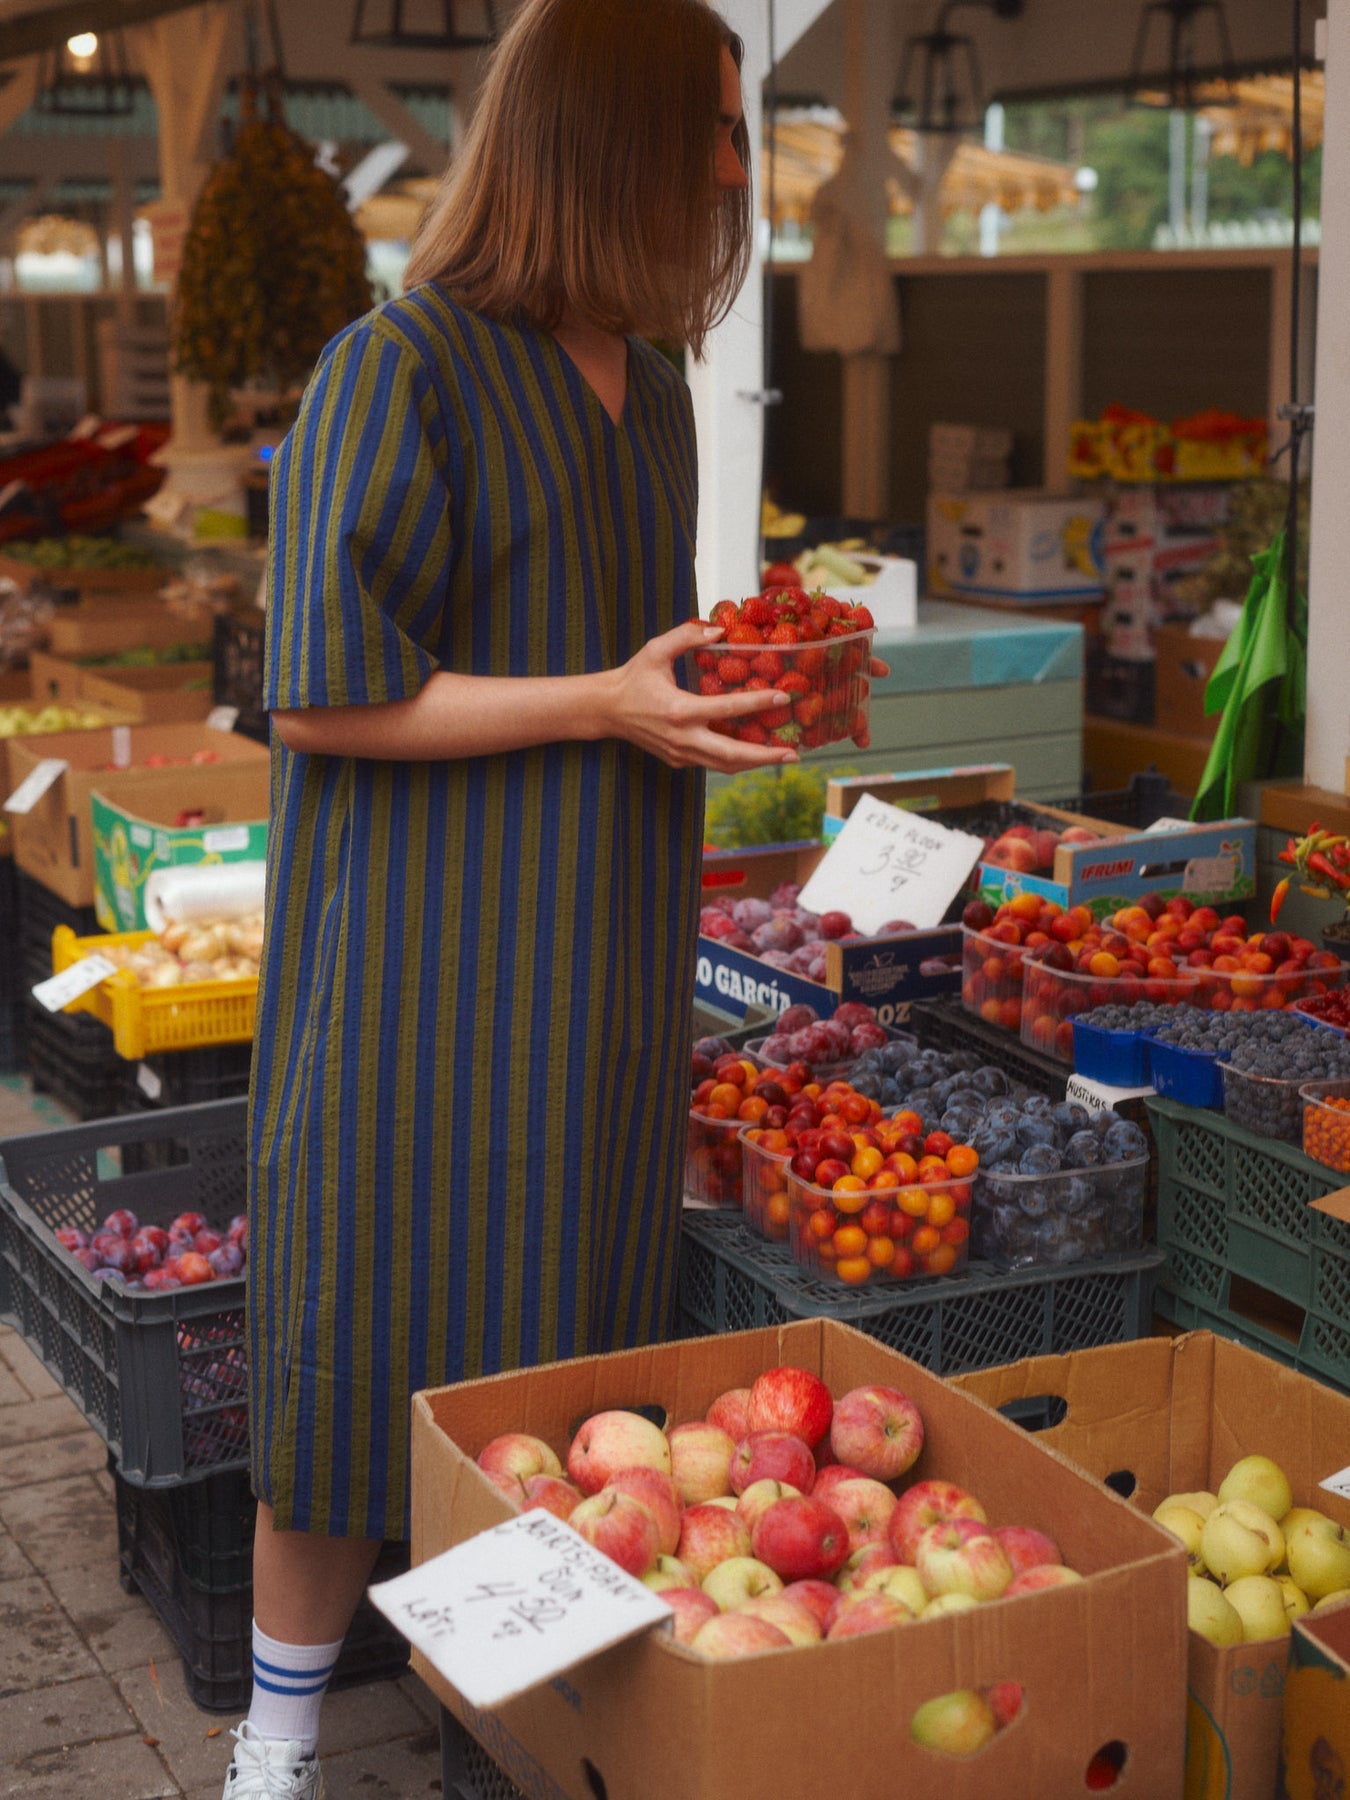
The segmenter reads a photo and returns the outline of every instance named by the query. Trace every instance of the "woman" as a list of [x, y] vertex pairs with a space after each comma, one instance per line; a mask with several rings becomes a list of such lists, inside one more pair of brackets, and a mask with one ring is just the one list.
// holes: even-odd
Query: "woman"
[[379, 309], [329, 346], [274, 469], [267, 698], [275, 724], [268, 918], [253, 1080], [250, 1308], [255, 1545], [255, 1687], [225, 1795], [317, 1795], [318, 1702], [382, 1539], [406, 1536], [409, 1397], [416, 1389], [510, 1366], [659, 1339], [671, 1322], [681, 1183], [705, 766], [726, 771], [794, 759], [717, 734], [715, 724], [781, 702], [772, 692], [701, 700], [680, 689], [674, 673], [686, 651], [719, 635], [694, 621], [695, 449], [688, 389], [646, 335], [700, 345], [743, 281], [751, 227], [735, 38], [701, 0], [643, 0], [638, 31], [631, 0], [524, 0], [495, 54], [469, 133], [413, 252], [407, 297]]

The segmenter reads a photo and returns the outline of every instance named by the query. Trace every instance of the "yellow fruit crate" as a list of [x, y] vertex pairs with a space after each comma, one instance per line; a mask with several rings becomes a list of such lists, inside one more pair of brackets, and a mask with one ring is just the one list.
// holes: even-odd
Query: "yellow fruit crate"
[[[70, 1004], [65, 1011], [89, 1011], [112, 1029], [116, 1054], [135, 1062], [153, 1053], [252, 1041], [258, 992], [258, 977], [198, 982], [163, 988], [143, 987], [131, 971], [120, 969]], [[67, 926], [58, 926], [53, 934], [53, 972], [58, 973], [74, 963], [117, 945], [135, 950], [156, 938], [151, 930], [80, 938]]]

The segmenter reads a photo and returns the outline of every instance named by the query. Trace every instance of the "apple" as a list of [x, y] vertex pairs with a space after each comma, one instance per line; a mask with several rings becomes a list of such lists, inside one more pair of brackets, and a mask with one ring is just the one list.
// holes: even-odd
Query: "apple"
[[804, 1440], [791, 1433], [767, 1429], [752, 1432], [738, 1443], [730, 1464], [730, 1483], [733, 1494], [738, 1496], [755, 1481], [765, 1478], [782, 1480], [797, 1488], [802, 1495], [809, 1494], [815, 1479], [815, 1463], [810, 1449]]
[[1045, 1534], [1034, 1528], [1022, 1526], [999, 1526], [993, 1532], [1008, 1555], [1015, 1576], [1030, 1568], [1045, 1564], [1059, 1564], [1063, 1561], [1057, 1544]]
[[710, 1502], [685, 1509], [681, 1522], [681, 1533], [676, 1555], [689, 1569], [700, 1584], [716, 1564], [730, 1557], [751, 1555], [752, 1543], [750, 1530], [735, 1512]]
[[577, 1488], [563, 1478], [541, 1473], [526, 1478], [523, 1484], [525, 1498], [522, 1507], [524, 1511], [539, 1509], [547, 1511], [560, 1519], [568, 1520], [582, 1496]]
[[1012, 1722], [1020, 1712], [1024, 1697], [1024, 1692], [1021, 1682], [1006, 1680], [991, 1685], [983, 1691], [993, 1709], [998, 1727], [1002, 1729]]
[[1218, 1504], [1217, 1495], [1206, 1490], [1196, 1490], [1171, 1494], [1163, 1504], [1173, 1501], [1177, 1502], [1200, 1514], [1202, 1518], [1207, 1518]]
[[729, 1470], [737, 1441], [720, 1426], [701, 1421], [691, 1421], [674, 1427], [667, 1433], [671, 1462], [671, 1475], [683, 1506], [692, 1505], [730, 1493]]
[[1222, 1648], [1245, 1641], [1242, 1618], [1214, 1582], [1203, 1576], [1187, 1580], [1187, 1622], [1190, 1629]]
[[768, 1477], [752, 1483], [741, 1495], [736, 1505], [736, 1511], [752, 1532], [758, 1519], [767, 1507], [782, 1499], [801, 1497], [801, 1491], [789, 1484]]
[[864, 1576], [860, 1585], [855, 1591], [863, 1593], [879, 1592], [901, 1599], [918, 1616], [928, 1604], [929, 1598], [917, 1570], [907, 1565], [895, 1564], [889, 1567], [875, 1569]]
[[1297, 1527], [1288, 1545], [1288, 1570], [1294, 1581], [1311, 1602], [1316, 1602], [1341, 1589], [1350, 1588], [1350, 1539], [1344, 1529], [1328, 1519], [1325, 1523], [1307, 1522]]
[[638, 1501], [627, 1494], [607, 1490], [581, 1500], [571, 1514], [569, 1524], [598, 1550], [612, 1559], [633, 1576], [639, 1578], [653, 1565], [659, 1552], [658, 1526], [650, 1511]]
[[1288, 1636], [1292, 1622], [1286, 1608], [1284, 1595], [1278, 1582], [1270, 1576], [1245, 1576], [1228, 1584], [1224, 1591], [1224, 1596], [1241, 1617], [1245, 1642], [1258, 1642]]
[[996, 1716], [989, 1700], [976, 1689], [963, 1689], [937, 1696], [915, 1709], [910, 1721], [911, 1736], [920, 1746], [954, 1758], [968, 1758], [978, 1753], [992, 1740], [998, 1728]]
[[632, 1411], [612, 1410], [593, 1415], [582, 1424], [569, 1447], [567, 1463], [568, 1474], [584, 1495], [596, 1495], [618, 1470], [638, 1467], [650, 1467], [668, 1475], [671, 1467], [670, 1448], [664, 1433], [650, 1420]]
[[732, 1557], [721, 1562], [708, 1572], [701, 1585], [702, 1591], [714, 1600], [722, 1612], [739, 1610], [748, 1600], [781, 1592], [783, 1583], [779, 1575], [763, 1562], [753, 1557]]
[[810, 1606], [802, 1600], [791, 1598], [784, 1589], [778, 1593], [760, 1596], [749, 1600], [739, 1609], [743, 1614], [767, 1620], [778, 1627], [796, 1645], [819, 1642], [825, 1633]]
[[887, 1386], [875, 1385], [851, 1389], [836, 1403], [830, 1429], [830, 1444], [838, 1461], [855, 1467], [865, 1475], [884, 1481], [892, 1480], [907, 1471], [918, 1458], [924, 1442], [924, 1426], [918, 1407], [906, 1396]]
[[658, 1527], [658, 1549], [663, 1554], [674, 1555], [681, 1533], [681, 1504], [674, 1484], [670, 1476], [650, 1467], [632, 1467], [615, 1472], [602, 1490], [626, 1493], [645, 1506], [652, 1515]]
[[[1205, 1521], [1201, 1535], [1201, 1553], [1206, 1567], [1223, 1586], [1242, 1576], [1271, 1573], [1284, 1560], [1285, 1544], [1279, 1527], [1267, 1513], [1249, 1502], [1236, 1499], [1220, 1503]], [[1290, 1568], [1300, 1586], [1306, 1586]]]
[[670, 1589], [699, 1587], [691, 1570], [675, 1556], [659, 1552], [652, 1567], [640, 1578], [643, 1584], [658, 1592]]
[[1188, 1554], [1188, 1562], [1191, 1572], [1205, 1573], [1205, 1566], [1200, 1546], [1205, 1517], [1177, 1497], [1164, 1500], [1152, 1513], [1153, 1519], [1182, 1543]]
[[951, 1592], [965, 1592], [982, 1601], [999, 1597], [1013, 1580], [1012, 1565], [1005, 1550], [984, 1524], [969, 1518], [954, 1518], [932, 1525], [920, 1535], [915, 1554], [915, 1564], [927, 1593], [932, 1597]]
[[842, 1592], [860, 1591], [868, 1577], [879, 1570], [900, 1567], [889, 1544], [865, 1544], [856, 1551], [851, 1551], [844, 1564], [834, 1578], [835, 1586]]
[[1286, 1613], [1291, 1622], [1308, 1611], [1311, 1605], [1306, 1594], [1286, 1572], [1272, 1577], [1280, 1587]]
[[747, 1386], [724, 1391], [713, 1400], [705, 1415], [706, 1421], [725, 1430], [735, 1443], [747, 1436], [751, 1428], [749, 1422], [749, 1408], [750, 1390]]
[[1326, 1514], [1317, 1509], [1307, 1507], [1293, 1506], [1279, 1521], [1287, 1545], [1289, 1539], [1300, 1525], [1315, 1521], [1327, 1524], [1333, 1523]]
[[1314, 1603], [1310, 1610], [1314, 1612], [1337, 1609], [1341, 1604], [1350, 1599], [1350, 1589], [1337, 1589]]
[[674, 1615], [674, 1637], [678, 1643], [689, 1645], [703, 1624], [719, 1614], [715, 1601], [696, 1588], [679, 1586], [658, 1590], [660, 1597], [672, 1608]]
[[840, 1594], [832, 1583], [816, 1579], [806, 1579], [785, 1584], [781, 1597], [798, 1601], [812, 1612], [823, 1636], [840, 1603]]
[[916, 1615], [902, 1599], [893, 1595], [872, 1593], [848, 1595], [844, 1597], [826, 1633], [829, 1640], [871, 1633], [913, 1621]]
[[1253, 1454], [1239, 1459], [1232, 1467], [1219, 1486], [1217, 1497], [1220, 1503], [1236, 1499], [1244, 1500], [1258, 1507], [1278, 1521], [1291, 1509], [1293, 1502], [1292, 1489], [1282, 1469], [1269, 1457]]
[[745, 1613], [720, 1613], [703, 1624], [692, 1639], [690, 1647], [703, 1656], [716, 1660], [729, 1660], [769, 1650], [790, 1647], [791, 1641], [781, 1629], [770, 1622]]
[[827, 1501], [834, 1486], [844, 1481], [861, 1478], [871, 1479], [863, 1476], [863, 1471], [845, 1463], [831, 1462], [819, 1468], [811, 1490], [813, 1496]]
[[539, 1473], [560, 1477], [563, 1472], [559, 1458], [549, 1445], [537, 1437], [524, 1433], [508, 1432], [494, 1438], [480, 1450], [477, 1460], [478, 1466], [487, 1473], [501, 1472], [524, 1479]]
[[971, 1594], [952, 1592], [935, 1597], [928, 1602], [921, 1615], [924, 1619], [974, 1609], [980, 1604]]
[[499, 1470], [482, 1471], [490, 1483], [500, 1491], [517, 1510], [523, 1510], [526, 1497], [524, 1483], [520, 1476]]
[[749, 1429], [751, 1433], [763, 1430], [777, 1430], [791, 1433], [813, 1447], [824, 1438], [830, 1428], [833, 1406], [830, 1390], [820, 1378], [811, 1372], [791, 1366], [779, 1366], [762, 1373], [752, 1384], [748, 1406]]
[[1036, 1565], [1015, 1575], [1004, 1591], [1004, 1598], [1063, 1585], [1079, 1584], [1084, 1578], [1078, 1572], [1060, 1563]]
[[804, 1495], [776, 1501], [761, 1514], [752, 1531], [753, 1554], [786, 1580], [828, 1578], [841, 1567], [849, 1551], [848, 1530], [843, 1520], [825, 1503]]
[[916, 1547], [921, 1534], [933, 1525], [949, 1518], [969, 1518], [983, 1523], [987, 1521], [984, 1509], [976, 1498], [952, 1482], [930, 1478], [916, 1483], [900, 1495], [888, 1525], [889, 1540], [899, 1562], [914, 1564]]
[[843, 1521], [848, 1531], [850, 1554], [873, 1544], [885, 1546], [889, 1552], [887, 1532], [890, 1517], [898, 1501], [892, 1490], [881, 1482], [868, 1477], [857, 1477], [832, 1486], [827, 1503]]
[[734, 1495], [715, 1496], [709, 1501], [698, 1503], [702, 1505], [715, 1508], [722, 1508], [734, 1513], [738, 1511], [739, 1503], [738, 1497]]

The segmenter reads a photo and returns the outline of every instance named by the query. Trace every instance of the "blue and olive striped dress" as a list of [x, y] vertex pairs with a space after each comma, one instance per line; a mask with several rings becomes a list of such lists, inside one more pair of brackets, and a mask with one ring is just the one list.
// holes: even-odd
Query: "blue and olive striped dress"
[[[254, 1486], [284, 1527], [353, 1537], [406, 1535], [410, 1395], [425, 1385], [659, 1339], [671, 1324], [680, 1199], [703, 781], [614, 739], [433, 764], [291, 754], [274, 737], [267, 921], [251, 1098], [250, 1334]], [[567, 675], [613, 667], [694, 613], [695, 451], [688, 388], [658, 352], [630, 339], [626, 406], [617, 426], [552, 336], [483, 319], [433, 284], [376, 310], [329, 345], [273, 469], [266, 706], [276, 709], [407, 699], [438, 667], [477, 675]]]

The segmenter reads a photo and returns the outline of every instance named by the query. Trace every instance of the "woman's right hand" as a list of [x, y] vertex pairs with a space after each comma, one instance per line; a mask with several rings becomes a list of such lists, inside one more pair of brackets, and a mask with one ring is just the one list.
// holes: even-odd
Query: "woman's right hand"
[[695, 620], [654, 638], [626, 663], [604, 676], [608, 700], [606, 734], [624, 738], [676, 768], [700, 766], [729, 775], [760, 766], [778, 766], [799, 760], [791, 746], [747, 744], [721, 734], [712, 728], [723, 722], [753, 717], [756, 713], [790, 703], [791, 696], [766, 690], [705, 697], [683, 691], [677, 684], [673, 666], [679, 657], [714, 643], [723, 636], [722, 628]]

